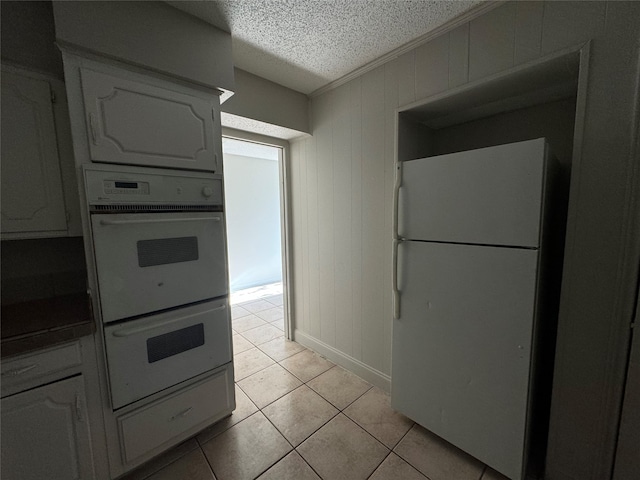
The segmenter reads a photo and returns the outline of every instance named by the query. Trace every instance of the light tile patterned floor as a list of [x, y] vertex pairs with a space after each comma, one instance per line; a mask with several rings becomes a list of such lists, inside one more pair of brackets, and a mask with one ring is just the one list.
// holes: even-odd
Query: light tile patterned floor
[[[388, 395], [351, 373], [296, 343], [285, 340], [277, 323], [282, 321], [282, 296], [269, 291], [267, 295], [232, 305], [236, 382], [236, 411], [230, 416], [128, 475], [125, 480], [304, 480], [309, 479], [344, 480], [507, 480], [499, 474], [391, 409]], [[274, 336], [273, 331], [279, 328], [281, 335]]]

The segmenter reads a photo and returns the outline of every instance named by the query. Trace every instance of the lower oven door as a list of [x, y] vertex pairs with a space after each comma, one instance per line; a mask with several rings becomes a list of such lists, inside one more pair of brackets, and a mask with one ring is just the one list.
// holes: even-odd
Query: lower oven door
[[112, 214], [94, 214], [91, 218], [103, 321], [109, 322], [222, 296], [227, 294], [227, 277], [223, 214], [219, 212], [175, 212], [170, 213]]
[[227, 299], [203, 303], [131, 321], [105, 326], [105, 339], [113, 409], [116, 409], [231, 361], [231, 336]]

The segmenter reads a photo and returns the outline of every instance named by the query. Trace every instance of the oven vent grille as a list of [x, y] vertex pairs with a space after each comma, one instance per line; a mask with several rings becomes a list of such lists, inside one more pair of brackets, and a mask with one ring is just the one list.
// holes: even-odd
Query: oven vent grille
[[118, 213], [160, 212], [183, 211], [222, 211], [222, 206], [218, 205], [187, 205], [165, 204], [112, 204], [108, 205], [91, 205], [91, 211], [96, 212], [109, 213], [111, 212]]

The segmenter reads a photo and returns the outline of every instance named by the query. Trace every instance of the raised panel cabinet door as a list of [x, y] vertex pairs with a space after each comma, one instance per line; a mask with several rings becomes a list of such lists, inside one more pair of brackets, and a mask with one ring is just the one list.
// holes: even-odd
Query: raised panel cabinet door
[[45, 231], [60, 235], [66, 234], [67, 224], [55, 129], [50, 87], [49, 82], [2, 70], [1, 102], [2, 106], [1, 139], [1, 173], [2, 181], [1, 204], [1, 233], [31, 232], [28, 236], [45, 236]]
[[215, 95], [199, 94], [188, 94], [169, 87], [163, 88], [138, 81], [121, 78], [85, 68], [81, 70], [82, 85], [91, 161], [213, 171], [217, 171], [221, 145], [218, 105], [219, 100]]
[[8, 480], [39, 480], [43, 479], [56, 480], [94, 479], [83, 377], [77, 376], [2, 399], [1, 430], [2, 439], [1, 460], [2, 478]]

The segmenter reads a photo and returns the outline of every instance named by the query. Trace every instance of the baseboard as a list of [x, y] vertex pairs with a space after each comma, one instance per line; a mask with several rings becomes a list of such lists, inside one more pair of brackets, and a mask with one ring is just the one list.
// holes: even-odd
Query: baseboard
[[391, 380], [390, 376], [370, 367], [358, 360], [330, 346], [295, 328], [293, 338], [295, 341], [327, 358], [329, 360], [354, 373], [373, 385], [387, 392], [390, 392], [391, 386]]

